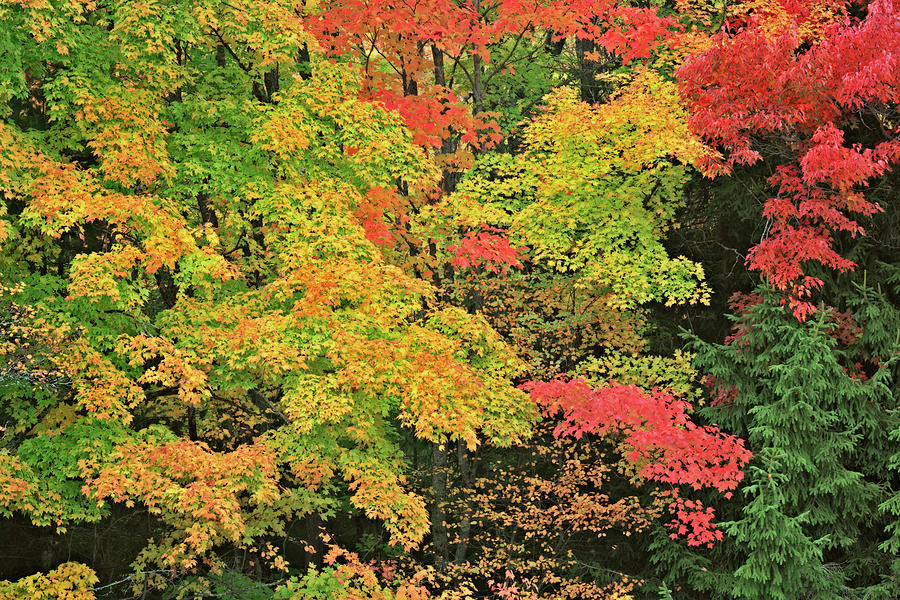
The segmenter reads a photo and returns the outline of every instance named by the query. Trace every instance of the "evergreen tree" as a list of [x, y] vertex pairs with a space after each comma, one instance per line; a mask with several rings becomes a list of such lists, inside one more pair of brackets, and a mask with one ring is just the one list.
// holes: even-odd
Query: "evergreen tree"
[[[884, 575], [896, 559], [889, 553], [896, 547], [884, 542], [876, 548], [895, 502], [886, 499], [897, 492], [889, 475], [898, 463], [891, 463], [891, 431], [898, 429], [897, 399], [891, 388], [896, 360], [876, 360], [865, 366], [854, 359], [877, 345], [890, 356], [885, 327], [866, 330], [849, 314], [821, 307], [808, 322], [799, 322], [769, 289], [737, 298], [734, 333], [721, 345], [693, 340], [697, 366], [708, 375], [714, 399], [704, 413], [727, 430], [745, 439], [755, 456], [739, 491], [721, 513], [726, 539], [707, 555], [686, 555], [684, 550], [659, 540], [656, 560], [667, 564], [670, 579], [686, 573], [692, 585], [716, 597], [761, 600], [832, 599], [852, 597], [896, 597], [897, 589]], [[880, 312], [874, 323], [895, 322], [896, 310], [870, 289], [866, 307]]]

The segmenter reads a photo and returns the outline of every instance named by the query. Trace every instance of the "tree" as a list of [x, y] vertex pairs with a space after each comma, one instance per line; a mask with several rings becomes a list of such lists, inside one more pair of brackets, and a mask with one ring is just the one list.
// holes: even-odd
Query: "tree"
[[855, 263], [839, 255], [833, 247], [835, 234], [855, 236], [864, 232], [857, 220], [884, 210], [865, 196], [865, 186], [900, 160], [900, 147], [896, 130], [897, 82], [896, 55], [900, 34], [894, 2], [870, 2], [857, 17], [848, 4], [768, 3], [739, 20], [749, 25], [735, 32], [719, 32], [711, 48], [690, 58], [678, 72], [680, 89], [688, 101], [693, 129], [724, 153], [718, 158], [708, 157], [705, 170], [711, 174], [726, 172], [734, 165], [751, 164], [763, 156], [753, 143], [754, 135], [772, 141], [785, 159], [768, 181], [777, 189], [777, 196], [767, 200], [763, 212], [769, 224], [762, 240], [750, 250], [747, 263], [777, 288], [787, 291], [789, 303], [799, 318], [806, 318], [815, 308], [809, 296], [823, 285], [822, 278], [805, 273], [804, 263], [818, 263], [845, 273]]
[[384, 523], [393, 543], [408, 548], [420, 542], [429, 526], [424, 500], [408, 486], [398, 438], [409, 433], [438, 443], [458, 439], [474, 447], [482, 434], [501, 446], [526, 437], [537, 410], [509, 381], [519, 367], [504, 343], [478, 319], [437, 302], [428, 286], [386, 263], [363, 227], [381, 190], [394, 202], [432, 187], [437, 171], [394, 113], [360, 99], [356, 78], [345, 69], [311, 57], [294, 5], [247, 3], [213, 10], [199, 5], [89, 6], [73, 3], [62, 6], [17, 6], [3, 12], [4, 31], [20, 48], [6, 72], [23, 74], [3, 89], [10, 106], [0, 130], [0, 189], [3, 195], [4, 316], [2, 325], [4, 450], [2, 514], [24, 513], [37, 525], [65, 526], [104, 518], [111, 502], [140, 507], [156, 518], [160, 530], [134, 563], [140, 570], [171, 569], [146, 580], [153, 585], [189, 571], [223, 569], [222, 550], [231, 547], [269, 556], [266, 569], [285, 568], [281, 548], [268, 549], [290, 521], [316, 513], [325, 519], [344, 504]]
[[523, 127], [523, 151], [516, 155], [485, 154], [452, 196], [424, 210], [417, 220], [419, 235], [434, 241], [437, 259], [422, 266], [430, 272], [445, 273], [452, 267], [452, 278], [444, 285], [457, 300], [485, 313], [492, 325], [515, 343], [522, 355], [530, 358], [531, 376], [552, 378], [559, 373], [573, 370], [580, 361], [601, 350], [641, 351], [644, 326], [639, 307], [653, 301], [670, 305], [708, 302], [701, 266], [680, 256], [670, 257], [663, 244], [665, 232], [677, 226], [674, 219], [690, 164], [701, 156], [705, 149], [691, 137], [673, 85], [649, 70], [640, 70], [612, 101], [595, 107], [577, 100], [572, 89], [561, 89], [545, 97], [545, 112]]
[[[604, 51], [615, 65], [617, 55], [626, 60], [650, 55], [675, 21], [658, 15], [654, 8], [639, 8], [608, 0], [585, 0], [573, 3], [554, 0], [466, 0], [430, 0], [426, 2], [371, 2], [357, 1], [323, 2], [306, 23], [329, 55], [347, 57], [363, 71], [368, 95], [401, 112], [418, 143], [440, 148], [440, 164], [446, 168], [443, 190], [451, 191], [456, 178], [449, 173], [468, 167], [472, 152], [497, 143], [524, 116], [528, 116], [537, 100], [554, 86], [552, 68], [541, 73], [531, 67], [536, 63], [557, 64], [567, 37], [575, 40], [578, 67], [584, 96], [596, 96], [596, 84], [586, 63], [594, 62]], [[507, 101], [512, 93], [525, 95], [522, 109]], [[514, 77], [517, 70], [532, 77]], [[501, 131], [495, 117], [505, 126]], [[498, 87], [501, 83], [514, 88]]]
[[[766, 290], [735, 302], [734, 333], [723, 345], [694, 342], [698, 367], [708, 372], [714, 400], [704, 412], [730, 431], [745, 438], [754, 456], [734, 503], [723, 507], [727, 515], [722, 527], [730, 539], [703, 558], [687, 577], [692, 584], [721, 598], [842, 598], [853, 592], [886, 598], [894, 593], [889, 575], [893, 559], [883, 531], [892, 518], [882, 505], [895, 492], [890, 477], [891, 436], [896, 429], [895, 359], [862, 369], [855, 359], [870, 340], [853, 316], [820, 307], [815, 318], [800, 323], [778, 300], [777, 292]], [[687, 559], [669, 557], [673, 568]], [[884, 302], [871, 294], [868, 301], [876, 305]]]

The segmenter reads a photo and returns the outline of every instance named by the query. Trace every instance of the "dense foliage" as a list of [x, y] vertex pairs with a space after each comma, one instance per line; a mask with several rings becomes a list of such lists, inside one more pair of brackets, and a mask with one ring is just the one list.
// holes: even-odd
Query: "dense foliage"
[[124, 598], [550, 600], [900, 598], [900, 189], [900, 4], [895, 0], [660, 0], [184, 1], [0, 0], [0, 598]]

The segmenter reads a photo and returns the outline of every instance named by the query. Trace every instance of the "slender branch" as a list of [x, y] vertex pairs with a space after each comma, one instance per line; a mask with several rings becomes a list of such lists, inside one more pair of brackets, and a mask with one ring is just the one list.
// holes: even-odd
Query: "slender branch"
[[251, 389], [249, 392], [251, 399], [258, 405], [266, 407], [273, 411], [276, 414], [283, 420], [285, 424], [290, 424], [291, 422], [281, 410], [269, 399], [257, 389]]
[[240, 68], [246, 72], [249, 72], [253, 66], [245, 66], [243, 63], [231, 47], [224, 39], [220, 33], [216, 28], [211, 28], [212, 31], [218, 39], [222, 45], [231, 55], [235, 60]]
[[131, 581], [136, 577], [142, 575], [165, 573], [173, 574], [173, 570], [167, 569], [165, 570], [159, 570], [143, 571], [131, 574], [120, 580], [100, 586], [95, 587], [91, 589], [92, 593]]
[[518, 47], [525, 34], [531, 25], [531, 21], [530, 20], [515, 39], [513, 46], [504, 58], [492, 70], [484, 80], [484, 86], [487, 86], [493, 77], [499, 73], [508, 63], [510, 59]]
[[157, 398], [174, 394], [179, 391], [179, 386], [170, 386], [149, 392], [145, 392], [145, 399], [150, 400]]

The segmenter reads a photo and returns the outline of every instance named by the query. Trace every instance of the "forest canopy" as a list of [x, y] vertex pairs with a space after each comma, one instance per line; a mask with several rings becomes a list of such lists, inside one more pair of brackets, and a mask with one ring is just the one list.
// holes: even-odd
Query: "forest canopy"
[[0, 599], [460, 600], [893, 599], [900, 597], [900, 226], [900, 1], [866, 0], [398, 0], [0, 0]]

